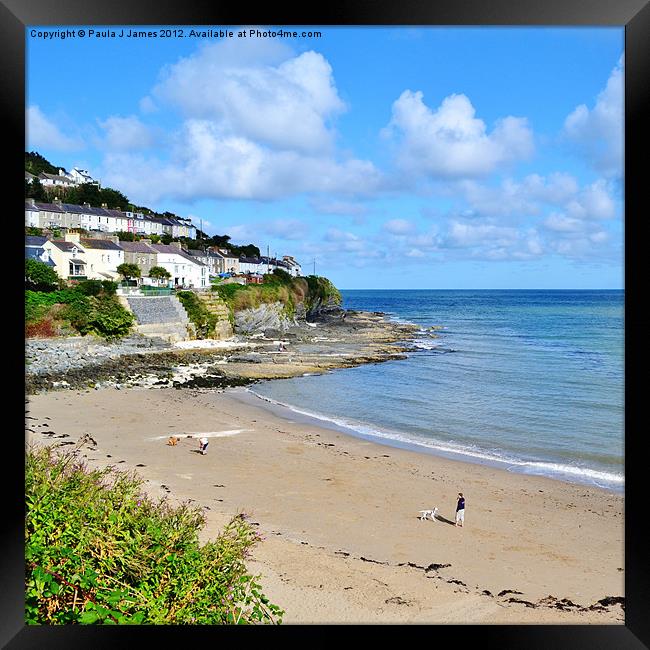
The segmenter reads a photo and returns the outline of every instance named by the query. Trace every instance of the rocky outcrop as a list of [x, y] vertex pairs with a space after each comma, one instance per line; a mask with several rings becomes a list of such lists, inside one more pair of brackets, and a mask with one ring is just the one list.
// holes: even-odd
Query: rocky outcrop
[[284, 332], [290, 327], [296, 324], [295, 319], [289, 317], [283, 304], [279, 302], [273, 303], [263, 303], [259, 307], [247, 309], [235, 312], [234, 316], [236, 333], [247, 335], [264, 332], [268, 330], [275, 330], [279, 332]]

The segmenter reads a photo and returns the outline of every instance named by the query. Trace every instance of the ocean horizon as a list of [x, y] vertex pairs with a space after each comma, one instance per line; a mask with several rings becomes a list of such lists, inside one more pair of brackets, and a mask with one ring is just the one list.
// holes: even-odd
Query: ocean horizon
[[262, 382], [249, 391], [281, 408], [376, 442], [536, 475], [595, 486], [619, 492], [624, 490], [624, 290], [620, 289], [394, 289], [341, 290], [345, 309], [382, 312], [394, 320], [416, 324], [419, 328], [403, 359], [285, 380]]

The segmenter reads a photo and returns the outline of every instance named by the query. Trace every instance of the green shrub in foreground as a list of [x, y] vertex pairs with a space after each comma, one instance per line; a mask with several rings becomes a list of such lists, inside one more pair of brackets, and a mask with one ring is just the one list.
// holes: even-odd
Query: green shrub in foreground
[[79, 459], [77, 451], [58, 453], [45, 446], [28, 449], [26, 460], [26, 624], [220, 624], [281, 623], [282, 610], [269, 602], [245, 567], [244, 560], [259, 537], [242, 514], [234, 517], [215, 540], [200, 546], [197, 533], [204, 525], [203, 513], [187, 504], [172, 508], [164, 499], [155, 502], [141, 492], [142, 481], [136, 476], [110, 469], [89, 471]]

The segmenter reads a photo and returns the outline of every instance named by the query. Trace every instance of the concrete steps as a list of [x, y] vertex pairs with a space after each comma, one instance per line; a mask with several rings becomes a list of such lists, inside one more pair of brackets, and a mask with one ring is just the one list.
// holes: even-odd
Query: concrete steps
[[153, 296], [149, 297], [139, 296], [125, 296], [124, 300], [136, 318], [137, 324], [136, 331], [144, 336], [160, 338], [170, 342], [189, 340], [192, 327], [186, 312], [179, 300], [174, 296]]
[[234, 333], [232, 327], [230, 320], [230, 311], [228, 305], [214, 292], [201, 291], [196, 293], [197, 296], [208, 310], [211, 313], [217, 316], [217, 323], [215, 327], [215, 333], [214, 337], [220, 339], [226, 339], [232, 337]]

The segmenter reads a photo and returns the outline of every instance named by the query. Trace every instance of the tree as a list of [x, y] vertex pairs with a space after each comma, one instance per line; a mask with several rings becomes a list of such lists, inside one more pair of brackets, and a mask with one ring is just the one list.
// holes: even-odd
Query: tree
[[25, 189], [25, 197], [34, 199], [35, 201], [44, 202], [48, 201], [48, 197], [46, 191], [38, 177], [36, 177], [30, 182], [26, 182]]
[[58, 168], [53, 165], [42, 156], [36, 152], [25, 152], [25, 170], [36, 176], [42, 172], [53, 174], [58, 174]]
[[99, 190], [99, 195], [101, 203], [105, 203], [110, 208], [118, 208], [122, 210], [127, 210], [129, 203], [128, 198], [122, 193], [117, 190], [106, 187]]
[[140, 269], [137, 264], [131, 263], [122, 263], [117, 267], [117, 271], [128, 281], [132, 278], [138, 278], [142, 275]]
[[25, 259], [25, 278], [26, 288], [30, 290], [48, 292], [58, 290], [60, 282], [59, 277], [51, 267], [43, 262], [33, 259]]
[[155, 266], [150, 269], [149, 273], [149, 277], [155, 279], [159, 281], [164, 280], [171, 278], [171, 274], [163, 267], [159, 266]]

